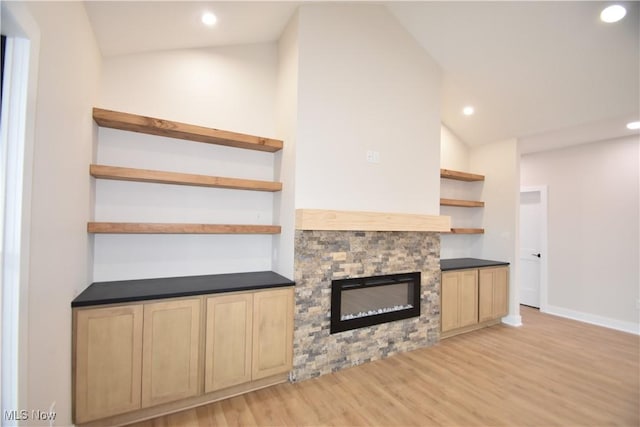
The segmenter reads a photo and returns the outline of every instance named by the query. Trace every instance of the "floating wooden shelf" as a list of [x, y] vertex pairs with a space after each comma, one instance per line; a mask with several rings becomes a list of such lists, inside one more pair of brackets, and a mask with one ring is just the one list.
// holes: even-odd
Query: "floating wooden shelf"
[[148, 134], [232, 147], [269, 152], [275, 152], [281, 150], [283, 146], [283, 142], [279, 140], [244, 134], [210, 128], [133, 114], [102, 109], [93, 108], [93, 118], [99, 126]]
[[231, 189], [275, 192], [282, 190], [282, 183], [278, 182], [253, 180], [219, 177], [203, 175], [189, 174], [140, 169], [110, 166], [92, 164], [90, 167], [90, 174], [97, 178], [103, 179], [144, 182], [196, 186], [200, 186]]
[[440, 175], [442, 179], [443, 178], [456, 180], [469, 182], [476, 181], [484, 181], [485, 179], [484, 175], [475, 174], [471, 173], [457, 171], [445, 169], [441, 169]]
[[282, 231], [280, 226], [272, 225], [201, 224], [169, 223], [131, 223], [109, 222], [88, 222], [87, 231], [91, 233], [124, 234], [278, 234]]
[[451, 228], [451, 232], [445, 232], [448, 234], [484, 234], [484, 229], [482, 228]]
[[440, 205], [443, 206], [466, 207], [484, 207], [484, 202], [482, 201], [459, 200], [455, 199], [448, 199], [440, 198]]

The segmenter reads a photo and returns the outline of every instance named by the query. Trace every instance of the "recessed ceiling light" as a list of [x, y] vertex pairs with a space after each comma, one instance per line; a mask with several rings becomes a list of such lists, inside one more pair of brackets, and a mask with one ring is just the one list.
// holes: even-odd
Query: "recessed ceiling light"
[[475, 111], [473, 106], [465, 106], [462, 111], [464, 115], [468, 116], [473, 115]]
[[631, 130], [636, 130], [640, 129], [640, 121], [635, 121], [627, 124], [626, 127]]
[[614, 23], [620, 21], [626, 14], [626, 10], [623, 6], [619, 5], [611, 5], [602, 10], [600, 15], [600, 19], [604, 22], [609, 23]]
[[213, 26], [217, 22], [217, 18], [213, 13], [209, 12], [204, 12], [201, 19], [204, 24], [208, 26]]

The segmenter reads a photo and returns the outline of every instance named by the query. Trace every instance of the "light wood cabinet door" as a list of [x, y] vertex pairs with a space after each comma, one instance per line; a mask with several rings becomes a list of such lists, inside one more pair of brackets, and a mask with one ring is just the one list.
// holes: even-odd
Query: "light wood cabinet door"
[[477, 270], [464, 270], [459, 273], [460, 277], [459, 282], [460, 289], [459, 310], [459, 327], [464, 327], [478, 323], [478, 274]]
[[121, 413], [139, 409], [141, 405], [141, 377], [142, 353], [143, 305], [129, 305], [125, 306], [88, 309], [76, 309], [75, 314], [75, 399], [75, 423], [82, 423]]
[[243, 293], [239, 294], [218, 296], [207, 298], [206, 340], [205, 361], [205, 392], [210, 392], [251, 381], [252, 333], [253, 321], [253, 293]]
[[292, 369], [293, 347], [293, 288], [255, 292], [254, 297], [253, 342], [252, 373], [252, 379], [255, 380], [273, 375], [287, 372]]
[[459, 289], [458, 282], [458, 276], [457, 272], [442, 272], [441, 293], [441, 331], [445, 332], [459, 327], [458, 314]]
[[142, 394], [142, 407], [148, 407], [197, 395], [199, 390], [199, 355], [201, 298], [191, 298], [144, 304], [143, 353]]
[[460, 271], [450, 271], [442, 273], [441, 294], [441, 331], [445, 332], [459, 328], [475, 324], [478, 322], [478, 281], [477, 270], [462, 270]]
[[507, 315], [508, 311], [508, 267], [480, 269], [479, 273], [479, 322], [496, 319]]

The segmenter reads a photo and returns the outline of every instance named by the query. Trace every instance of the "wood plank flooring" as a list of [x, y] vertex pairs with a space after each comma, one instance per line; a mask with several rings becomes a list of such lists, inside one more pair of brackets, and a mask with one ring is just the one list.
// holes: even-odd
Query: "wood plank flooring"
[[447, 339], [433, 347], [406, 353], [294, 384], [283, 384], [175, 414], [136, 424], [135, 427], [274, 426], [607, 426], [640, 426], [640, 337], [544, 314], [527, 307], [522, 307], [523, 327], [516, 328], [500, 325]]

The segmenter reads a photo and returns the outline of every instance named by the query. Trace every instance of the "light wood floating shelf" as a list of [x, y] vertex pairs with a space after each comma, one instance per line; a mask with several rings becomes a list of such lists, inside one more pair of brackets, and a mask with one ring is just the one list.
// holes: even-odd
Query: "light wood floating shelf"
[[201, 175], [170, 172], [151, 170], [109, 166], [92, 164], [90, 167], [90, 174], [97, 178], [104, 179], [168, 184], [211, 187], [218, 188], [260, 191], [275, 192], [282, 190], [282, 183], [278, 182], [230, 178]]
[[484, 202], [482, 201], [459, 200], [455, 199], [448, 199], [440, 198], [440, 205], [443, 206], [466, 207], [484, 207]]
[[484, 229], [482, 228], [451, 228], [451, 230], [445, 233], [450, 234], [484, 234]]
[[296, 214], [296, 229], [301, 230], [356, 231], [408, 231], [431, 232], [445, 232], [450, 230], [450, 217], [446, 216], [390, 213], [347, 211], [304, 209], [297, 209]]
[[194, 125], [133, 114], [102, 109], [93, 108], [93, 118], [99, 126], [148, 134], [226, 146], [260, 151], [273, 152], [281, 150], [283, 146], [283, 142], [279, 140], [221, 130]]
[[280, 226], [272, 225], [201, 224], [169, 223], [131, 223], [109, 222], [88, 222], [87, 231], [91, 233], [124, 234], [278, 234], [282, 231]]
[[478, 181], [484, 181], [485, 179], [484, 175], [475, 174], [471, 173], [457, 171], [445, 169], [441, 169], [440, 175], [442, 179], [443, 178], [456, 180], [469, 182]]

